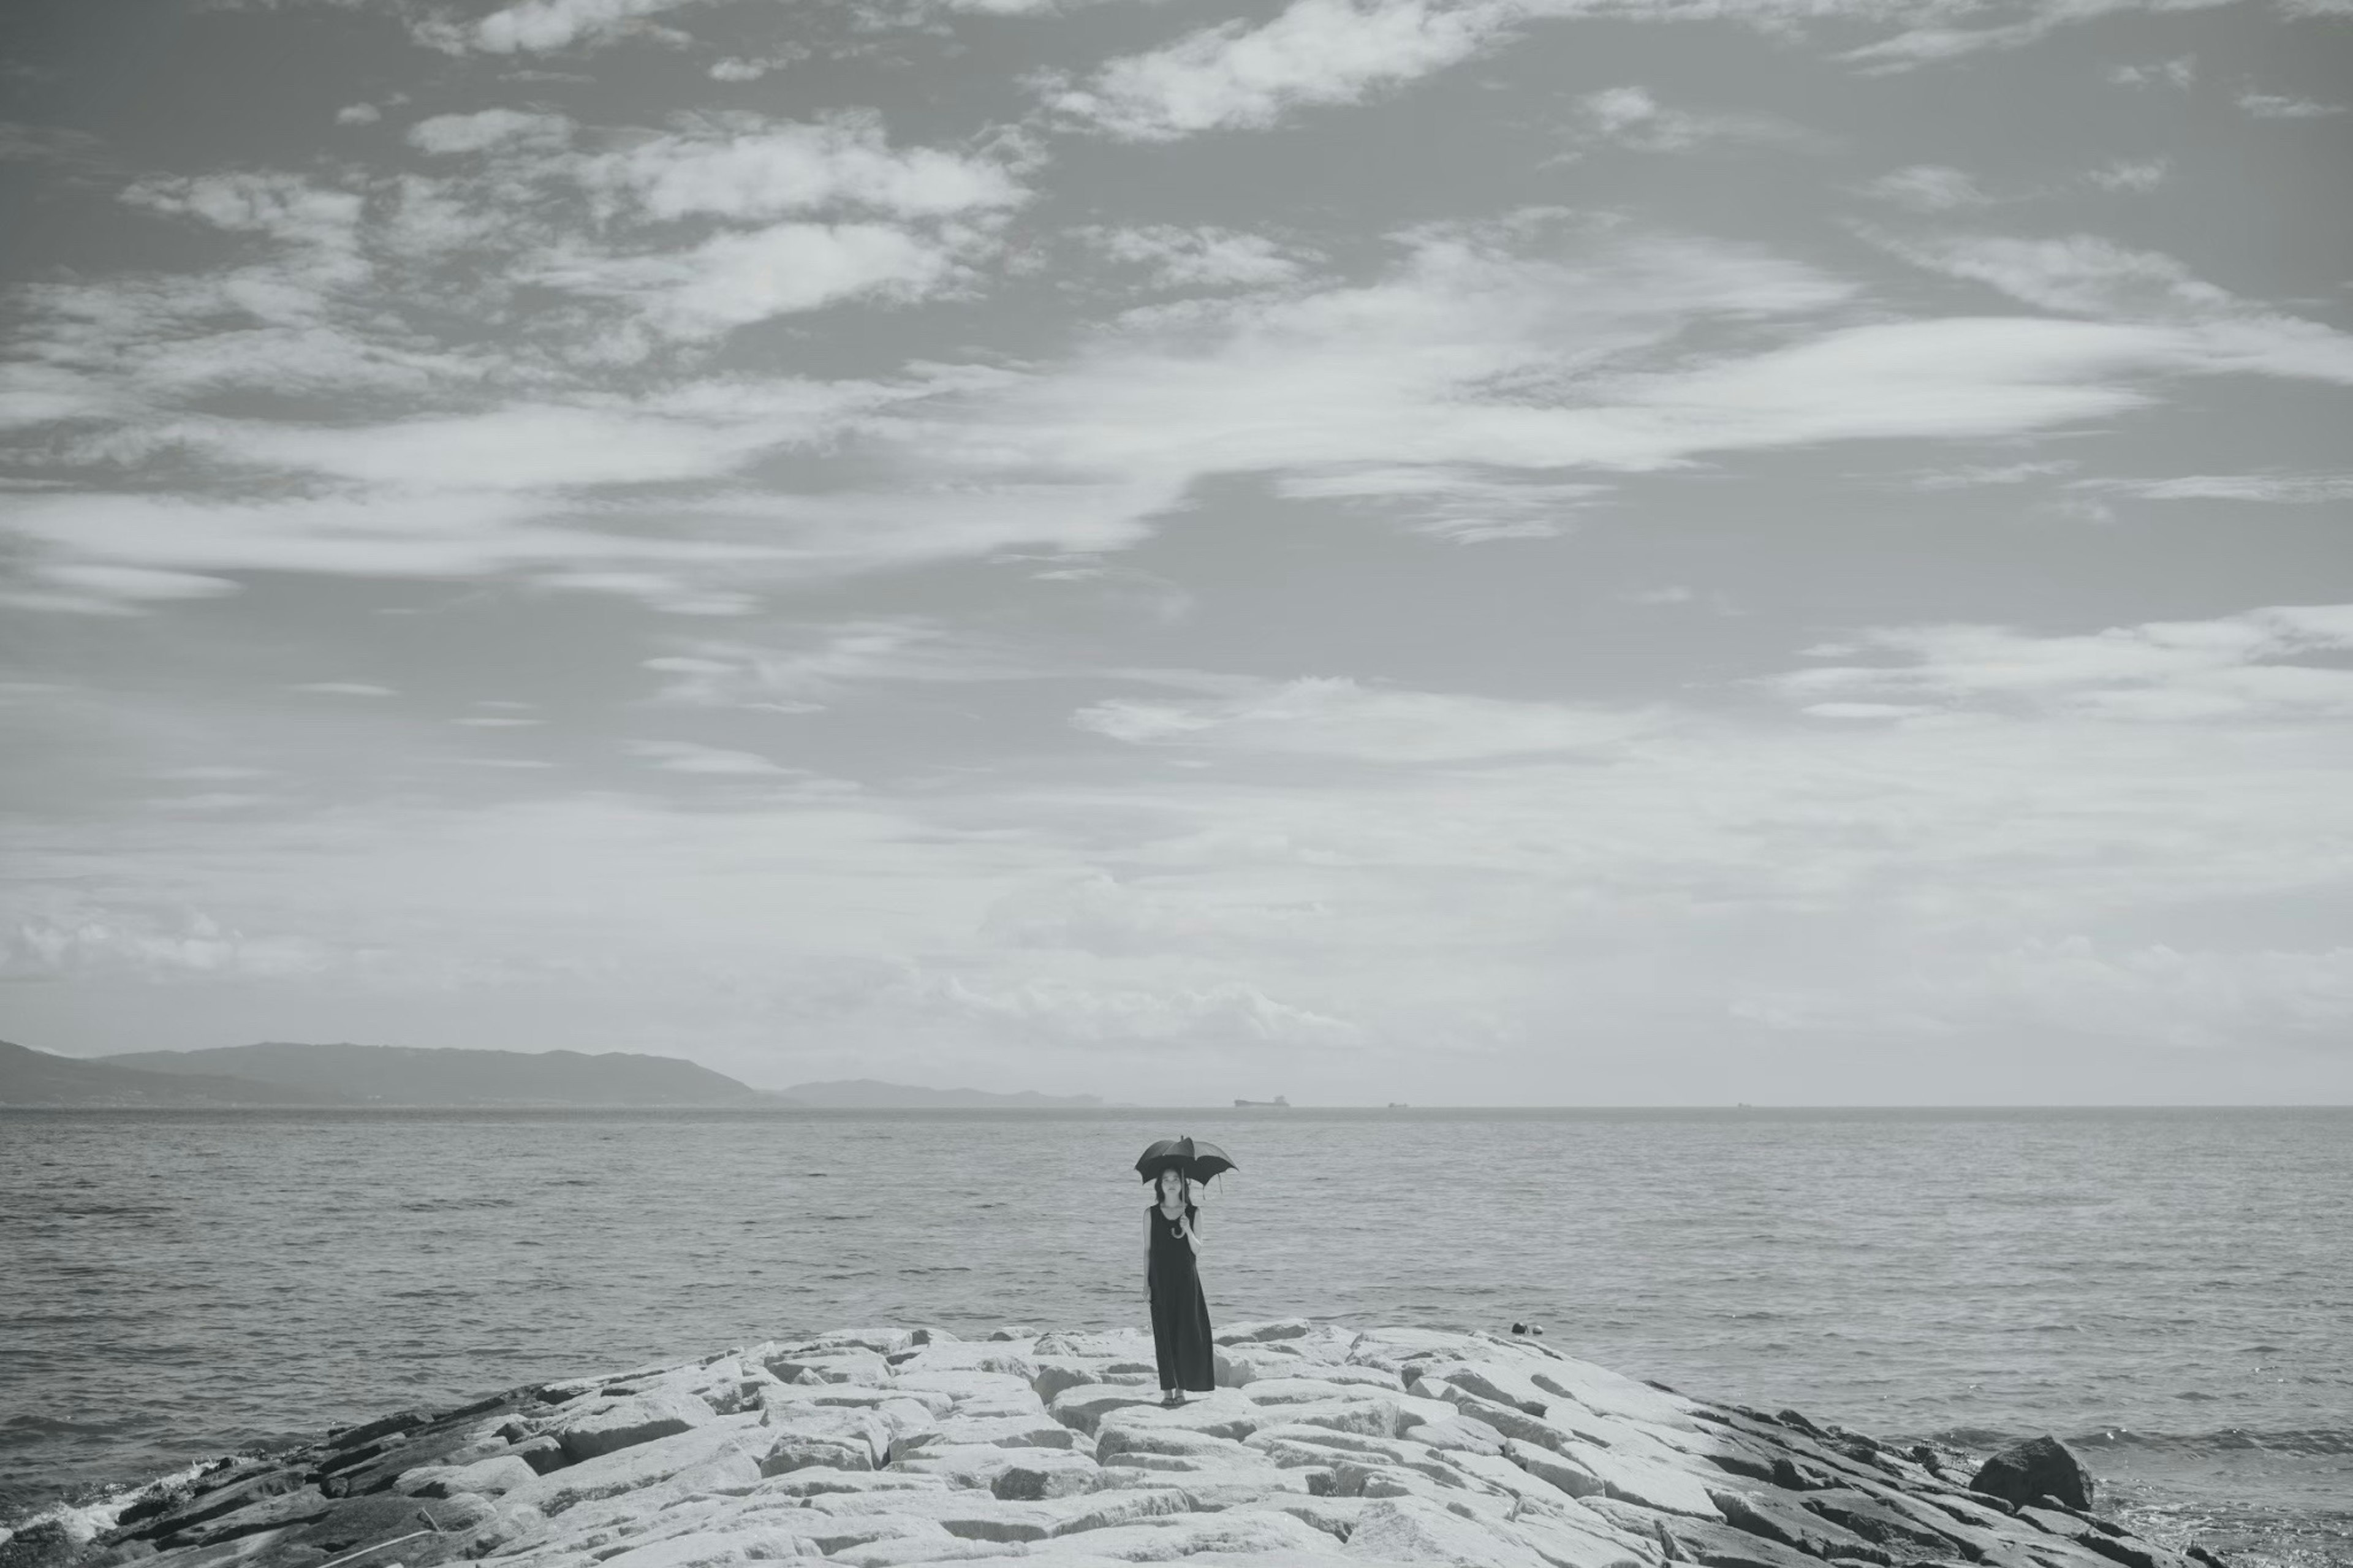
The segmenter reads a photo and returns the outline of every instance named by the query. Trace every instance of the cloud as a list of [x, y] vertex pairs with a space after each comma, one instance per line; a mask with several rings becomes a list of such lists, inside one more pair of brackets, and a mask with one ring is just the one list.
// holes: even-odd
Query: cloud
[[1317, 1046], [1349, 1043], [1361, 1033], [1353, 1023], [1279, 1001], [1250, 984], [1230, 981], [1197, 987], [1121, 987], [1039, 976], [1008, 986], [992, 986], [946, 975], [920, 985], [916, 994], [943, 1007], [1026, 1031], [1039, 1031], [1071, 1041], [1212, 1042], [1229, 1047], [1239, 1042]]
[[2197, 68], [2194, 56], [2184, 56], [2159, 62], [2140, 65], [2120, 64], [2111, 67], [2105, 77], [2112, 83], [2127, 86], [2169, 85], [2178, 89], [2189, 89], [2196, 80]]
[[2134, 495], [2149, 500], [2220, 500], [2295, 504], [2314, 504], [2353, 500], [2353, 474], [2251, 474], [2247, 475], [2197, 475], [2154, 480], [2100, 479], [2079, 481], [2084, 487]]
[[654, 696], [657, 702], [691, 707], [788, 712], [818, 711], [862, 684], [896, 681], [961, 682], [1016, 679], [1045, 672], [978, 638], [953, 634], [936, 621], [913, 617], [867, 619], [805, 627], [793, 639], [756, 644], [738, 640], [689, 639], [673, 643], [674, 651], [643, 660], [643, 667], [670, 678]]
[[330, 956], [321, 943], [292, 934], [250, 934], [203, 912], [186, 912], [174, 919], [167, 914], [110, 910], [85, 914], [81, 919], [26, 919], [0, 931], [0, 981], [88, 979], [105, 981], [149, 981], [196, 976], [273, 980], [320, 973], [329, 967]]
[[1880, 176], [1862, 187], [1864, 195], [1923, 212], [1940, 212], [1989, 205], [1992, 200], [1966, 172], [1945, 165], [1915, 164]]
[[378, 122], [382, 118], [382, 111], [374, 104], [360, 102], [344, 106], [337, 110], [334, 121], [340, 125], [367, 125]]
[[1875, 237], [1886, 248], [1925, 268], [1982, 283], [2032, 306], [2070, 314], [2142, 322], [2169, 330], [2167, 337], [2149, 336], [2147, 358], [2185, 371], [2260, 374], [2353, 384], [2353, 337], [2312, 321], [2256, 307], [2195, 276], [2170, 256], [2128, 249], [2099, 237], [2078, 235], [2047, 240], [1981, 236], [1916, 239]]
[[709, 407], [675, 414], [641, 405], [581, 406], [515, 404], [480, 414], [366, 425], [328, 426], [222, 421], [183, 426], [183, 439], [227, 459], [281, 472], [305, 472], [373, 487], [408, 490], [554, 491], [614, 485], [639, 485], [722, 477], [766, 450], [815, 438], [832, 425], [828, 410], [811, 410], [814, 417], [788, 423], [766, 417], [722, 419]]
[[628, 32], [648, 27], [647, 18], [695, 3], [699, 0], [524, 0], [508, 5], [469, 25], [436, 15], [417, 22], [412, 29], [418, 41], [451, 53], [472, 51], [497, 54], [551, 52], [582, 43], [602, 42]]
[[868, 117], [844, 117], [814, 123], [765, 124], [729, 132], [668, 134], [582, 163], [577, 177], [588, 190], [608, 199], [625, 200], [647, 217], [664, 221], [702, 216], [754, 222], [833, 207], [861, 208], [905, 218], [933, 218], [1018, 205], [1028, 195], [1006, 165], [998, 161], [928, 148], [892, 150], [879, 121]]
[[1792, 700], [1935, 700], [1945, 707], [2042, 710], [2102, 720], [2172, 723], [2222, 720], [2353, 714], [2353, 669], [2309, 660], [2353, 650], [2353, 605], [2271, 606], [2208, 621], [2150, 622], [2089, 634], [2039, 636], [1981, 624], [1888, 628], [1868, 633], [1862, 643], [1898, 662], [1824, 666], [1784, 674], [1768, 684]]
[[1303, 259], [1266, 237], [1214, 226], [1157, 226], [1082, 229], [1078, 236], [1113, 262], [1149, 267], [1155, 284], [1163, 289], [1272, 287], [1296, 281], [1305, 275]]
[[2188, 950], [2162, 943], [2128, 946], [2076, 934], [2027, 941], [1995, 952], [1920, 956], [1897, 973], [1874, 976], [1853, 987], [1802, 991], [1761, 987], [1735, 1005], [1735, 1012], [1776, 1029], [1897, 1031], [1942, 1036], [2028, 1032], [2044, 1037], [2145, 1040], [2178, 1049], [2215, 1051], [2241, 1049], [2252, 1039], [2321, 1039], [2341, 1029], [2353, 1013], [2353, 947], [2321, 950]]
[[955, 262], [949, 248], [893, 226], [867, 223], [826, 224], [786, 222], [753, 231], [720, 234], [684, 252], [564, 260], [543, 266], [538, 279], [558, 289], [638, 301], [648, 325], [664, 336], [688, 340], [712, 339], [753, 322], [814, 310], [848, 300], [914, 300], [944, 289], [955, 279]]
[[673, 773], [720, 777], [779, 777], [794, 773], [758, 754], [684, 742], [647, 740], [630, 742], [628, 749], [635, 754], [649, 760], [650, 765]]
[[1378, 763], [1457, 763], [1504, 757], [1613, 747], [1658, 722], [1654, 715], [1580, 710], [1564, 705], [1366, 687], [1348, 679], [1313, 677], [1277, 684], [1242, 683], [1228, 695], [1187, 701], [1113, 699], [1082, 709], [1071, 719], [1080, 728], [1127, 743], [1328, 757]]
[[1995, 465], [1967, 465], [1914, 475], [1906, 482], [1911, 489], [1930, 492], [1987, 486], [2013, 484], [2073, 472], [2079, 465], [2073, 459], [2049, 459]]
[[[1847, 51], [1834, 58], [1876, 73], [1894, 72], [1989, 50], [2013, 49], [2035, 43], [2062, 27], [2082, 24], [2126, 11], [2205, 9], [2232, 4], [2234, 0], [2043, 0], [2018, 20], [1976, 28], [1946, 26], [1954, 10], [1933, 3], [1912, 8], [1918, 25], [1876, 43]], [[2170, 67], [2151, 67], [2148, 71], [2168, 71]], [[2111, 80], [2126, 79], [2111, 71]]]
[[2087, 176], [2092, 183], [2110, 191], [2141, 193], [2154, 189], [2166, 180], [2170, 167], [2169, 160], [2160, 156], [2144, 160], [2117, 160], [2092, 170]]
[[16, 121], [0, 121], [0, 163], [65, 164], [87, 163], [95, 159], [104, 147], [102, 140], [88, 132], [66, 127], [36, 125]]
[[2250, 92], [2240, 96], [2237, 101], [2242, 110], [2253, 118], [2272, 120], [2287, 120], [2326, 117], [2346, 112], [2346, 106], [2284, 96]]
[[1575, 512], [1612, 488], [1601, 483], [1536, 481], [1509, 471], [1440, 463], [1404, 467], [1370, 462], [1328, 466], [1285, 475], [1275, 484], [1277, 493], [1291, 499], [1335, 499], [1393, 512], [1408, 531], [1465, 544], [1505, 540], [1556, 537], [1569, 531]]
[[1128, 140], [1161, 142], [1215, 129], [1270, 127], [1295, 108], [1352, 102], [1378, 89], [1408, 82], [1472, 56], [1516, 17], [1515, 8], [1499, 4], [1441, 5], [1421, 0], [1293, 0], [1272, 20], [1256, 27], [1234, 21], [1198, 31], [1162, 48], [1110, 61], [1084, 87], [1064, 89], [1050, 100], [1059, 111]]
[[568, 117], [554, 113], [524, 111], [498, 108], [470, 113], [440, 115], [413, 124], [406, 136], [410, 144], [430, 154], [448, 155], [481, 153], [497, 147], [558, 148], [569, 141], [575, 126]]
[[707, 74], [712, 79], [732, 83], [746, 82], [759, 79], [808, 58], [809, 51], [803, 49], [789, 49], [782, 52], [761, 57], [729, 56], [717, 60], [708, 68]]
[[1665, 153], [1684, 151], [1707, 142], [1729, 141], [1747, 144], [1777, 142], [1802, 146], [1817, 145], [1819, 139], [1788, 121], [1760, 115], [1695, 112], [1662, 107], [1647, 89], [1638, 86], [1621, 86], [1586, 95], [1578, 101], [1588, 123], [1601, 139], [1638, 151]]

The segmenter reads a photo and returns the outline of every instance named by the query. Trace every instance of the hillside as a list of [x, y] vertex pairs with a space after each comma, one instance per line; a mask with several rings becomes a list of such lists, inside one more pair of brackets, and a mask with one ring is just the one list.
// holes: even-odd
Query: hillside
[[191, 1051], [131, 1053], [97, 1058], [104, 1066], [161, 1075], [231, 1075], [296, 1093], [311, 1102], [431, 1107], [514, 1106], [638, 1107], [760, 1105], [765, 1097], [739, 1081], [681, 1058], [623, 1053], [586, 1054], [565, 1049], [543, 1053], [341, 1044], [267, 1043]]
[[201, 1069], [164, 1072], [56, 1056], [0, 1040], [0, 1106], [49, 1108], [217, 1108], [346, 1102], [320, 1091], [295, 1089]]
[[778, 1097], [797, 1104], [818, 1109], [862, 1109], [985, 1107], [1017, 1108], [1091, 1108], [1103, 1104], [1099, 1096], [1052, 1096], [1029, 1090], [1007, 1093], [965, 1089], [941, 1089], [861, 1079], [804, 1083], [781, 1091]]

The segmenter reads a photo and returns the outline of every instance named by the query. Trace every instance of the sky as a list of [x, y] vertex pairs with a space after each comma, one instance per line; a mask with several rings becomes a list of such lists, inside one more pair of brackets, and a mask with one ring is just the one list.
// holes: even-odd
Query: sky
[[16, 0], [0, 40], [0, 1037], [73, 1056], [278, 1039], [681, 1054], [764, 1088], [852, 1075], [1166, 1103], [2217, 1103], [2353, 1101], [2353, 3], [2338, 0]]

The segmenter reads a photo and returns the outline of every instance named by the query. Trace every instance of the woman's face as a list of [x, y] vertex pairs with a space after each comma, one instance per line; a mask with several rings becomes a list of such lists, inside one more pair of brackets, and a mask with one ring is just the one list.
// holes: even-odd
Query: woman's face
[[1172, 1168], [1165, 1168], [1159, 1174], [1158, 1189], [1164, 1202], [1170, 1201], [1181, 1195], [1183, 1180], [1181, 1173]]

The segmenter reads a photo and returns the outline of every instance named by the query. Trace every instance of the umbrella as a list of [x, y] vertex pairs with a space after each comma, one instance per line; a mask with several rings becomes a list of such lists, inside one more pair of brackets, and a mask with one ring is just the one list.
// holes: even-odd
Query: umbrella
[[1148, 1146], [1134, 1166], [1146, 1183], [1155, 1180], [1161, 1169], [1173, 1166], [1189, 1179], [1205, 1182], [1222, 1172], [1238, 1167], [1223, 1150], [1215, 1145], [1187, 1137], [1158, 1141]]

